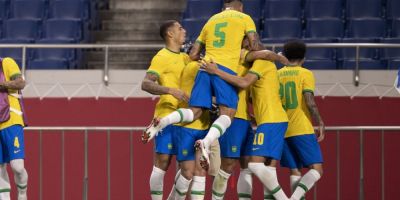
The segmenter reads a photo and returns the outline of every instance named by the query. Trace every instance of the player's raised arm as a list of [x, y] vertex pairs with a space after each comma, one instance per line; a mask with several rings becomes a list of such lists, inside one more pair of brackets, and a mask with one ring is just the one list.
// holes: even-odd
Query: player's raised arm
[[157, 74], [149, 72], [147, 72], [145, 77], [141, 85], [142, 90], [154, 95], [161, 95], [168, 94], [172, 95], [179, 100], [188, 101], [189, 98], [187, 94], [180, 90], [175, 88], [170, 88], [157, 84], [158, 78]]
[[219, 69], [218, 68], [215, 62], [211, 61], [212, 62], [208, 62], [204, 60], [202, 60], [200, 66], [201, 64], [201, 68], [211, 74], [214, 74], [222, 78], [222, 79], [235, 86], [242, 89], [245, 89], [251, 85], [258, 80], [258, 76], [254, 74], [250, 73], [247, 74], [243, 77], [232, 75], [226, 72]]
[[285, 56], [281, 55], [269, 50], [262, 50], [258, 51], [252, 51], [247, 54], [246, 58], [246, 62], [253, 62], [258, 59], [264, 60], [268, 60], [274, 62], [279, 62], [283, 64], [284, 65], [288, 65], [289, 62]]
[[319, 129], [318, 140], [319, 142], [323, 140], [325, 136], [325, 126], [320, 114], [317, 106], [314, 99], [314, 96], [313, 92], [309, 91], [305, 91], [304, 90], [303, 95], [304, 98], [309, 111], [311, 114], [314, 120], [318, 123]]

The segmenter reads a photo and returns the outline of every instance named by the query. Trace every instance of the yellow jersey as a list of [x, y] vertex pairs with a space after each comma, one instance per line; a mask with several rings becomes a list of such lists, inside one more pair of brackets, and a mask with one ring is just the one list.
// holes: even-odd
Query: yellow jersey
[[[171, 51], [166, 48], [162, 48], [153, 58], [151, 64], [147, 72], [154, 74], [158, 76], [158, 83], [163, 86], [171, 88], [180, 88], [180, 79], [183, 69], [190, 59], [188, 55], [184, 53], [179, 53]], [[155, 110], [154, 117], [163, 117], [169, 114], [177, 109], [179, 104], [179, 100], [168, 94], [160, 95], [160, 99], [156, 105]]]
[[254, 22], [249, 15], [233, 10], [225, 10], [211, 17], [204, 26], [196, 42], [200, 43], [205, 45], [206, 56], [212, 58], [215, 62], [228, 68], [237, 73], [238, 64], [240, 59], [240, 56], [242, 41], [246, 33], [252, 32], [256, 32], [256, 28]]
[[251, 92], [254, 112], [257, 125], [260, 125], [266, 123], [273, 123], [288, 122], [288, 118], [286, 113], [282, 106], [279, 93], [279, 83], [277, 70], [275, 64], [269, 61], [265, 60], [256, 60], [253, 65], [248, 72], [257, 75], [258, 79], [251, 87]]
[[287, 131], [285, 137], [289, 137], [314, 133], [314, 129], [312, 125], [312, 119], [305, 101], [303, 97], [303, 92], [309, 91], [310, 92], [314, 92], [315, 88], [315, 80], [313, 74], [310, 70], [298, 66], [288, 67], [286, 66], [281, 69], [278, 72], [281, 90], [280, 91], [281, 96], [283, 105], [286, 111], [289, 118], [289, 123]]
[[[198, 62], [193, 61], [188, 64], [184, 69], [182, 73], [180, 86], [181, 90], [185, 92], [187, 94], [191, 94], [192, 89], [194, 85], [195, 80], [199, 67], [200, 67]], [[209, 111], [204, 110], [201, 115], [200, 118], [190, 123], [186, 123], [178, 124], [180, 126], [185, 126], [183, 127], [199, 130], [205, 130], [209, 128], [210, 124], [210, 120]], [[188, 108], [189, 106], [187, 102], [181, 101], [179, 105], [179, 108]]]
[[[246, 120], [250, 120], [250, 118], [248, 114], [248, 104], [247, 104], [249, 96], [249, 89], [239, 89], [238, 96], [239, 100], [238, 101], [238, 105], [236, 111], [235, 118], [238, 118]], [[246, 75], [249, 69], [249, 68], [247, 65], [249, 64], [245, 62], [245, 58], [248, 52], [247, 50], [242, 50], [241, 55], [240, 63], [238, 69], [238, 76], [240, 76], [242, 77]]]
[[[3, 59], [2, 64], [4, 74], [6, 81], [10, 81], [14, 76], [21, 75], [21, 72], [16, 62], [11, 58], [7, 57]], [[9, 120], [2, 123], [0, 123], [0, 129], [4, 129], [9, 127], [13, 125], [19, 125], [24, 126], [23, 116], [16, 113], [17, 112], [10, 111], [10, 116]], [[10, 106], [10, 108], [12, 108], [18, 111], [21, 111], [20, 102], [19, 104], [19, 99], [15, 96], [9, 95], [12, 94], [18, 94], [18, 91], [9, 89], [8, 92], [9, 93], [8, 98]]]

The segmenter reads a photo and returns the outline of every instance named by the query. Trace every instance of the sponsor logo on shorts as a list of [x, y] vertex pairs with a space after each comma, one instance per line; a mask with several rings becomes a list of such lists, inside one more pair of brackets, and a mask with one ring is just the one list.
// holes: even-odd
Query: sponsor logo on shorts
[[188, 155], [188, 150], [184, 149], [182, 152], [183, 155], [186, 156]]
[[168, 148], [170, 151], [173, 147], [174, 146], [170, 143], [168, 143]]
[[14, 150], [14, 154], [16, 154], [20, 152], [22, 150]]
[[237, 146], [232, 146], [231, 148], [232, 152], [235, 152], [233, 153], [237, 152]]

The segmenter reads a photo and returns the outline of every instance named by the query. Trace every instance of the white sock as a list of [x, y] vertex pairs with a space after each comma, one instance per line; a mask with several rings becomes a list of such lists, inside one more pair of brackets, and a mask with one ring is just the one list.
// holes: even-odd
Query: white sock
[[270, 190], [268, 190], [264, 185], [263, 189], [264, 193], [264, 200], [275, 200], [275, 197], [271, 194]]
[[291, 192], [293, 193], [298, 185], [299, 181], [300, 183], [301, 176], [295, 175], [291, 175], [290, 178], [290, 182]]
[[321, 177], [318, 171], [314, 169], [310, 169], [301, 179], [296, 189], [292, 195], [291, 199], [298, 200], [302, 198], [306, 192], [312, 188], [313, 186]]
[[248, 165], [248, 167], [259, 179], [263, 184], [271, 193], [276, 199], [282, 200], [286, 200], [288, 199], [286, 195], [281, 188], [278, 182], [276, 172], [276, 168], [272, 167], [266, 166], [262, 163], [258, 163], [250, 162]]
[[175, 185], [177, 181], [177, 180], [179, 177], [181, 173], [181, 169], [179, 169], [176, 173], [174, 180], [174, 184], [167, 199], [170, 200], [176, 199], [175, 198], [176, 193], [175, 190]]
[[186, 197], [187, 192], [190, 184], [192, 180], [187, 180], [184, 176], [180, 175], [177, 180], [176, 182], [175, 189], [176, 193], [175, 198], [175, 200], [184, 200]]
[[229, 116], [225, 115], [220, 115], [214, 122], [211, 126], [211, 127], [205, 138], [203, 139], [205, 147], [208, 149], [212, 143], [222, 135], [223, 135], [226, 130], [231, 124], [231, 120]]
[[240, 200], [251, 200], [252, 190], [252, 175], [251, 171], [247, 168], [245, 169], [241, 169], [237, 184], [237, 191], [239, 199]]
[[166, 172], [161, 169], [154, 166], [153, 165], [153, 170], [151, 175], [150, 178], [150, 188], [151, 196], [152, 200], [162, 200], [163, 198], [163, 180]]
[[229, 179], [230, 175], [230, 174], [226, 172], [221, 169], [219, 169], [219, 171], [217, 175], [214, 179], [212, 187], [212, 199], [215, 200], [222, 200], [226, 191], [227, 187], [227, 183]]
[[194, 118], [194, 114], [192, 110], [190, 109], [181, 108], [177, 110], [162, 118], [161, 118], [160, 122], [160, 126], [163, 128], [171, 124], [174, 124], [182, 122], [192, 122]]
[[191, 200], [203, 200], [204, 198], [205, 193], [205, 189], [206, 177], [198, 176], [194, 176], [193, 179], [191, 191]]
[[10, 164], [14, 174], [14, 178], [16, 185], [18, 189], [18, 200], [26, 200], [27, 198], [27, 191], [28, 175], [26, 170], [24, 167], [24, 160], [22, 159], [18, 159], [14, 160], [11, 160]]
[[10, 183], [9, 176], [8, 176], [6, 164], [1, 164], [0, 167], [0, 191], [2, 191], [0, 194], [0, 199], [3, 200], [10, 200], [10, 192], [11, 188]]

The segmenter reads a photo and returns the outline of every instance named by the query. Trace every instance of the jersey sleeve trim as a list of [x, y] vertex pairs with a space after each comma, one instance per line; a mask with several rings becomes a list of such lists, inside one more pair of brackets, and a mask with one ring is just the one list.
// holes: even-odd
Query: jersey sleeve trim
[[309, 92], [314, 93], [314, 91], [310, 89], [303, 89], [302, 93]]
[[10, 80], [14, 80], [16, 77], [21, 76], [21, 73], [17, 72], [19, 73], [14, 73], [14, 74], [10, 76]]
[[149, 70], [145, 73], [153, 74], [157, 76], [159, 78], [160, 78], [160, 74], [157, 72], [153, 70]]
[[197, 43], [201, 45], [205, 45], [206, 44], [202, 41], [198, 40], [196, 40], [196, 44]]
[[250, 70], [251, 71], [247, 72], [253, 74], [257, 76], [258, 80], [261, 78], [261, 75], [258, 73], [254, 71]]
[[246, 32], [246, 34], [251, 33], [257, 33], [256, 30], [250, 30]]

